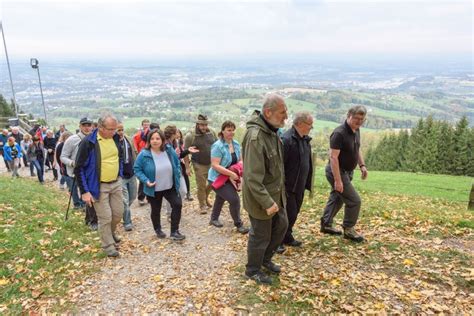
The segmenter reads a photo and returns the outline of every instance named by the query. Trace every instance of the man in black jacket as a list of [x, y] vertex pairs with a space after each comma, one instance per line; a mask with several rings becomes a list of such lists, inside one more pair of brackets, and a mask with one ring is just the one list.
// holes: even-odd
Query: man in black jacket
[[296, 247], [300, 247], [303, 242], [296, 240], [293, 236], [293, 227], [296, 221], [303, 201], [305, 189], [311, 191], [311, 181], [313, 174], [312, 161], [311, 138], [308, 136], [313, 127], [313, 118], [309, 112], [299, 112], [295, 114], [292, 127], [282, 135], [282, 140], [284, 149], [285, 186], [287, 194], [287, 205], [288, 227], [284, 238], [282, 244], [276, 251], [280, 253], [285, 250], [284, 245]]

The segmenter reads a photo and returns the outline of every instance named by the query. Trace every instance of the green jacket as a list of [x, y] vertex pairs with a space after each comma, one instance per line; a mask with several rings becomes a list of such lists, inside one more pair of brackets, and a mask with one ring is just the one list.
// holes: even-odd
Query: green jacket
[[267, 215], [266, 210], [272, 206], [274, 202], [280, 207], [280, 211], [286, 212], [286, 200], [283, 155], [283, 145], [281, 139], [275, 132], [270, 129], [260, 116], [260, 111], [255, 111], [250, 119], [247, 123], [247, 129], [242, 144], [242, 153], [244, 169], [243, 182], [243, 207], [248, 212], [251, 217], [261, 220], [266, 220], [271, 218], [275, 215]]

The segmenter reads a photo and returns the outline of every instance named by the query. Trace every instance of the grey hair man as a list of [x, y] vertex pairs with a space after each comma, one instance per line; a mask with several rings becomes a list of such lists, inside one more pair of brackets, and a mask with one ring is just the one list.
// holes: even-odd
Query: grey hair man
[[332, 188], [332, 189], [321, 219], [321, 232], [329, 234], [339, 235], [343, 232], [332, 227], [334, 217], [345, 203], [344, 218], [342, 226], [344, 231], [344, 238], [357, 242], [364, 242], [364, 237], [357, 233], [354, 228], [358, 219], [361, 206], [361, 198], [351, 183], [354, 170], [358, 165], [361, 171], [363, 181], [367, 178], [368, 172], [362, 155], [360, 151], [360, 128], [365, 121], [367, 112], [365, 106], [355, 106], [348, 109], [346, 121], [334, 130], [330, 137], [330, 155], [329, 162], [325, 169], [326, 177]]
[[272, 273], [280, 273], [280, 267], [272, 262], [272, 258], [276, 249], [281, 243], [288, 226], [288, 221], [286, 211], [286, 197], [284, 181], [283, 145], [279, 135], [279, 128], [283, 127], [287, 118], [287, 108], [283, 97], [277, 94], [271, 94], [266, 97], [261, 112], [255, 111], [247, 124], [247, 128], [242, 145], [244, 171], [243, 192], [243, 208], [248, 212], [251, 225], [249, 236], [247, 252], [248, 258], [245, 275], [258, 283], [271, 284], [273, 279], [261, 270], [262, 266]]
[[293, 227], [296, 221], [302, 205], [305, 190], [311, 190], [311, 186], [313, 173], [312, 162], [311, 137], [308, 136], [313, 128], [313, 118], [310, 112], [299, 112], [294, 115], [293, 126], [282, 135], [282, 139], [284, 150], [285, 186], [287, 197], [287, 203], [288, 227], [282, 244], [276, 251], [280, 253], [284, 251], [284, 245], [295, 247], [300, 247], [303, 243], [293, 237]]

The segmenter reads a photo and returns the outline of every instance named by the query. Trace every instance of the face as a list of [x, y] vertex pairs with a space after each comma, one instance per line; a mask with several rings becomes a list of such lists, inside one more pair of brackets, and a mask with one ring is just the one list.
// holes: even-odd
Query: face
[[8, 142], [11, 146], [11, 144], [15, 143], [15, 138], [11, 137], [8, 138]]
[[348, 119], [347, 120], [348, 125], [354, 130], [358, 130], [363, 124], [365, 121], [365, 115], [360, 114], [356, 114], [354, 115], [350, 115]]
[[208, 130], [208, 124], [197, 124], [198, 129], [203, 133], [207, 132]]
[[306, 136], [310, 134], [310, 133], [313, 128], [313, 122], [314, 122], [312, 117], [310, 117], [305, 120], [301, 122], [297, 125], [297, 127], [302, 135], [302, 136]]
[[60, 125], [60, 131], [64, 131], [65, 130], [65, 126], [64, 125]]
[[159, 150], [162, 144], [162, 141], [160, 135], [157, 133], [153, 133], [150, 140], [150, 145], [152, 149]]
[[117, 133], [119, 136], [121, 140], [124, 136], [124, 128], [123, 124], [117, 124]]
[[181, 133], [179, 132], [177, 132], [175, 138], [176, 136], [176, 140], [181, 140]]
[[15, 135], [19, 133], [19, 130], [14, 128], [13, 130], [12, 128], [12, 134], [16, 134]]
[[112, 138], [115, 134], [117, 130], [118, 123], [114, 120], [109, 118], [110, 119], [106, 119], [103, 123], [103, 125], [99, 125], [99, 132], [102, 137], [108, 139]]
[[284, 127], [285, 123], [285, 121], [288, 117], [287, 112], [287, 108], [285, 103], [282, 99], [272, 110], [268, 109], [264, 111], [264, 113], [265, 117], [268, 122], [269, 123], [276, 128], [280, 128]]
[[52, 132], [48, 132], [47, 135], [48, 138], [53, 138], [54, 136]]
[[235, 129], [231, 127], [226, 127], [222, 132], [223, 138], [226, 140], [232, 140], [234, 136], [235, 132]]
[[142, 123], [142, 129], [145, 130], [149, 128], [150, 127], [150, 123], [149, 122], [146, 122]]
[[8, 130], [4, 130], [6, 129], [2, 130], [2, 134], [4, 135], [8, 135]]
[[92, 124], [88, 123], [84, 123], [79, 126], [82, 133], [86, 135], [90, 134], [92, 130], [93, 129]]

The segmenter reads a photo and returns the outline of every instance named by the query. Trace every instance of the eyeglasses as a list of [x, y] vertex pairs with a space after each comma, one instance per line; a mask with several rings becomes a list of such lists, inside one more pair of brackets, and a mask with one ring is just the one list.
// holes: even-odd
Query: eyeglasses
[[118, 133], [119, 132], [125, 131], [122, 129], [117, 129]]
[[302, 122], [311, 128], [309, 129], [312, 130], [313, 128], [313, 123], [309, 123], [304, 121]]
[[366, 117], [360, 117], [352, 116], [351, 119], [355, 121], [364, 122], [366, 121]]
[[112, 132], [113, 131], [117, 131], [117, 129], [115, 128], [108, 128], [104, 126], [102, 126], [100, 127], [108, 131]]

